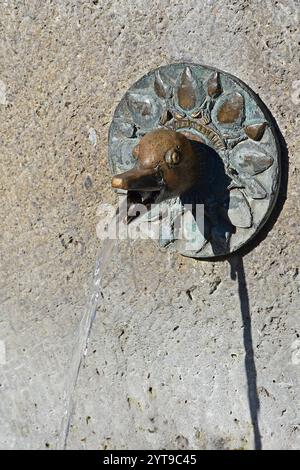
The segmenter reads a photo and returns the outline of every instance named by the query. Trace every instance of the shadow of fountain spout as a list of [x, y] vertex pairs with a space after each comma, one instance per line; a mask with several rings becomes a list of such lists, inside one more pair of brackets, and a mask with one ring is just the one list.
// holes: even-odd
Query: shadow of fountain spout
[[241, 256], [237, 256], [230, 259], [231, 274], [231, 278], [238, 281], [238, 289], [243, 327], [243, 338], [245, 353], [245, 368], [247, 381], [248, 397], [249, 408], [254, 436], [254, 446], [255, 450], [262, 450], [262, 445], [258, 419], [259, 417], [260, 403], [257, 390], [257, 374], [254, 355], [252, 333], [251, 318], [249, 298], [244, 268], [243, 259]]

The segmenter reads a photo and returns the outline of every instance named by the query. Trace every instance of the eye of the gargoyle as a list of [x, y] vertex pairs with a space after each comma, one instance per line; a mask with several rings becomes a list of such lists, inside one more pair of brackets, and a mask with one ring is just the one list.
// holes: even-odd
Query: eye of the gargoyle
[[182, 155], [179, 149], [177, 148], [172, 148], [167, 151], [165, 155], [165, 159], [166, 163], [170, 166], [175, 166], [179, 164], [182, 158]]

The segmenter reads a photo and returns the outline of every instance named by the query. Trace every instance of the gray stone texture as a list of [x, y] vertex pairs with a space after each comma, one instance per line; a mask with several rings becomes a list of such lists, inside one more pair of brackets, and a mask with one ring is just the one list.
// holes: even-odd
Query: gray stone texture
[[[300, 6], [298, 0], [266, 1], [148, 1], [2, 0], [0, 11], [0, 101], [2, 149], [0, 163], [1, 215], [0, 414], [0, 447], [18, 449], [76, 448], [93, 449], [178, 449], [249, 449], [261, 446], [265, 449], [298, 449], [300, 445], [299, 385], [300, 380], [299, 269], [299, 102], [299, 28]], [[289, 179], [287, 199], [271, 232], [246, 257], [220, 262], [202, 262], [159, 251], [153, 242], [121, 243], [114, 247], [102, 280], [102, 296], [78, 378], [76, 373], [84, 343], [79, 328], [82, 317], [85, 322], [92, 289], [92, 275], [100, 243], [96, 236], [97, 208], [100, 202], [115, 203], [116, 197], [111, 190], [107, 161], [107, 132], [114, 109], [129, 86], [149, 70], [174, 61], [194, 61], [218, 67], [244, 80], [269, 107], [281, 130], [289, 150]], [[84, 334], [89, 324], [81, 323]]]

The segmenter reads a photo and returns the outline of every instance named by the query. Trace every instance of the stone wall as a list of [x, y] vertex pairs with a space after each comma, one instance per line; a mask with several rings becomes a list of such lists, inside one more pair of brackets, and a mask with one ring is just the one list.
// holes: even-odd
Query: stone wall
[[[230, 448], [300, 448], [299, 384], [300, 350], [299, 299], [299, 194], [299, 28], [300, 6], [297, 0], [268, 1], [228, 0], [146, 1], [2, 0], [0, 12], [0, 100], [2, 152], [0, 162], [1, 214], [0, 413], [0, 448], [84, 448], [91, 449]], [[203, 262], [159, 252], [153, 242], [125, 243], [114, 249], [102, 282], [102, 297], [78, 378], [74, 370], [78, 356], [78, 328], [88, 309], [95, 259], [101, 242], [96, 238], [97, 208], [100, 202], [115, 203], [107, 162], [107, 132], [114, 109], [128, 87], [150, 69], [175, 61], [191, 61], [211, 65], [236, 75], [258, 93], [272, 113], [281, 131], [288, 150], [289, 176], [286, 202], [284, 192], [271, 229], [248, 255], [223, 262]]]

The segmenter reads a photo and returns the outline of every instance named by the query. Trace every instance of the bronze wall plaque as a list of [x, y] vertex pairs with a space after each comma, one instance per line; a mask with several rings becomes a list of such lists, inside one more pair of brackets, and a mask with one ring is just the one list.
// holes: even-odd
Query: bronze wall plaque
[[[161, 67], [145, 75], [130, 88], [117, 107], [109, 130], [109, 164], [114, 177], [112, 183], [113, 187], [128, 191], [128, 199], [149, 204], [148, 220], [156, 216], [158, 206], [168, 207], [172, 214], [171, 219], [161, 221], [160, 244], [188, 256], [199, 258], [209, 258], [233, 253], [255, 236], [269, 216], [276, 200], [280, 184], [280, 149], [270, 117], [258, 97], [242, 81], [224, 72], [202, 65], [180, 63]], [[184, 233], [191, 231], [198, 241], [191, 249], [184, 239], [177, 239], [174, 229], [174, 221], [184, 205], [204, 204], [204, 228], [190, 223]]]

